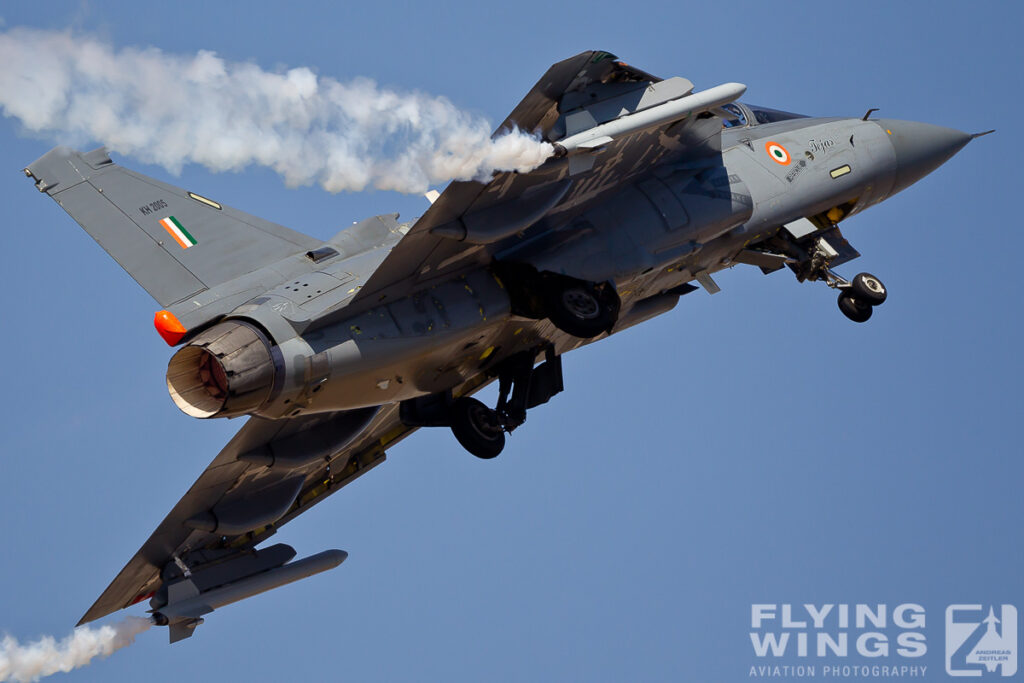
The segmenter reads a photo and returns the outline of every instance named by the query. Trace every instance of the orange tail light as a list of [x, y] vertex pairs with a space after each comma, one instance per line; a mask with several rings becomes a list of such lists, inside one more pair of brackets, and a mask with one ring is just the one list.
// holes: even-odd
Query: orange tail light
[[166, 310], [162, 310], [155, 313], [154, 322], [156, 329], [160, 335], [168, 345], [173, 346], [180, 342], [187, 332], [187, 330], [173, 314]]

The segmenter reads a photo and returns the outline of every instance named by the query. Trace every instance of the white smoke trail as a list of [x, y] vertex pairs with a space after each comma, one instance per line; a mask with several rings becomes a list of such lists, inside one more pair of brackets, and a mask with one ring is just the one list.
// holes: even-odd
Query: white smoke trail
[[177, 174], [185, 163], [199, 163], [214, 171], [237, 171], [251, 164], [272, 168], [291, 186], [318, 183], [330, 192], [374, 187], [415, 194], [452, 179], [486, 179], [495, 170], [529, 171], [551, 155], [552, 146], [516, 129], [491, 140], [488, 122], [459, 110], [447, 98], [390, 90], [362, 77], [346, 82], [318, 76], [306, 66], [273, 73], [251, 63], [229, 62], [206, 50], [191, 56], [169, 54], [155, 48], [126, 48], [118, 50], [99, 40], [62, 32], [16, 27], [0, 33], [0, 112], [18, 119], [29, 132], [72, 145], [97, 140], [115, 152], [160, 165]]
[[94, 628], [84, 627], [75, 629], [71, 635], [59, 641], [48, 635], [35, 642], [23, 645], [10, 636], [5, 636], [0, 642], [0, 681], [16, 681], [20, 683], [35, 681], [58, 672], [66, 672], [86, 666], [97, 656], [106, 657], [115, 651], [133, 643], [135, 636], [149, 628], [153, 624], [148, 618], [128, 617], [122, 621]]

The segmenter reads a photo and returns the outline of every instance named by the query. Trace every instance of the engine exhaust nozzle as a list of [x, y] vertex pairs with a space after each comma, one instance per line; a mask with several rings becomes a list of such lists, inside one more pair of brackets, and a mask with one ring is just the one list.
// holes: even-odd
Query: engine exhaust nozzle
[[227, 321], [218, 324], [201, 334], [177, 351], [170, 359], [166, 376], [168, 389], [173, 401], [186, 414], [197, 418], [228, 417], [250, 413], [266, 403], [273, 391], [277, 369], [270, 343], [260, 331], [251, 325], [237, 321]]

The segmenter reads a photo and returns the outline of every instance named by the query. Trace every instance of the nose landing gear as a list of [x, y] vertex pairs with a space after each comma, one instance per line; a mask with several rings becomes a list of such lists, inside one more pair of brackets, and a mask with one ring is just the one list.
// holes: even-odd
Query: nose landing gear
[[869, 273], [860, 273], [849, 281], [831, 270], [830, 264], [837, 253], [824, 239], [818, 238], [810, 251], [809, 258], [797, 272], [798, 280], [821, 280], [829, 287], [839, 291], [838, 306], [841, 312], [849, 319], [858, 323], [866, 322], [872, 315], [874, 307], [881, 305], [887, 299], [887, 290], [880, 279]]
[[861, 273], [855, 276], [853, 280], [848, 282], [833, 274], [839, 280], [834, 286], [840, 290], [838, 301], [838, 307], [847, 318], [858, 323], [866, 322], [871, 317], [874, 307], [882, 304], [886, 300], [887, 292], [882, 282], [876, 277], [868, 273]]
[[860, 273], [850, 282], [850, 288], [854, 296], [858, 299], [867, 303], [872, 306], [877, 306], [882, 304], [886, 300], [887, 294], [886, 288], [878, 278], [868, 273]]
[[[782, 255], [799, 282], [810, 281], [822, 281], [829, 287], [838, 291], [838, 307], [847, 318], [859, 324], [865, 322], [872, 316], [874, 308], [884, 303], [887, 297], [887, 290], [880, 279], [869, 273], [860, 273], [851, 280], [847, 280], [835, 272], [831, 267], [841, 265], [861, 255], [843, 238], [838, 226], [827, 216], [817, 216], [814, 220], [802, 219], [807, 226], [801, 225], [799, 221], [789, 224], [765, 244], [769, 254]], [[783, 267], [780, 263], [770, 270], [762, 266], [765, 273]]]
[[872, 315], [874, 307], [881, 305], [886, 300], [887, 291], [880, 279], [868, 273], [861, 273], [855, 276], [852, 281], [848, 281], [826, 268], [824, 280], [828, 286], [839, 290], [838, 305], [841, 312], [849, 319], [858, 323], [866, 322]]
[[871, 316], [873, 311], [873, 307], [852, 295], [847, 292], [843, 292], [839, 295], [838, 302], [838, 306], [842, 313], [849, 319], [855, 322], [862, 323], [867, 321]]

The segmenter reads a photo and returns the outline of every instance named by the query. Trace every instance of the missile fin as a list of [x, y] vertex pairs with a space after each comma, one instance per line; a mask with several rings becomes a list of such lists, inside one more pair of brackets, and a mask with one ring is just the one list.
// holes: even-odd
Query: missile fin
[[205, 621], [201, 618], [194, 619], [172, 623], [169, 627], [169, 641], [171, 644], [191, 637], [194, 633], [196, 627]]
[[598, 125], [592, 114], [585, 109], [580, 111], [574, 112], [566, 116], [566, 135], [569, 136], [595, 127]]
[[300, 560], [254, 574], [200, 593], [190, 578], [168, 586], [168, 603], [154, 610], [153, 617], [154, 623], [171, 627], [171, 643], [191, 636], [194, 629], [203, 621], [200, 617], [222, 607], [336, 567], [347, 558], [347, 553], [340, 550], [327, 550]]
[[168, 602], [178, 602], [198, 596], [200, 592], [193, 581], [190, 578], [168, 585]]
[[584, 142], [579, 145], [579, 149], [594, 150], [613, 142], [613, 139], [609, 136], [601, 136], [585, 142]]
[[572, 176], [589, 171], [595, 165], [596, 157], [592, 154], [578, 154], [570, 157], [568, 161], [569, 165], [569, 174]]

